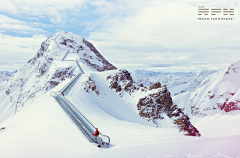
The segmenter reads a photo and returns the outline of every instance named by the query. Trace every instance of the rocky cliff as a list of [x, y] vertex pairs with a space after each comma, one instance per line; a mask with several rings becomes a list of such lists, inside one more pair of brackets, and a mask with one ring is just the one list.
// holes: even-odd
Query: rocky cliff
[[143, 87], [142, 85], [138, 85], [133, 79], [130, 73], [126, 70], [120, 70], [115, 73], [108, 76], [107, 79], [109, 82], [109, 87], [112, 89], [122, 97], [125, 95], [135, 96], [136, 98], [137, 94], [141, 94], [136, 105], [140, 117], [144, 118], [153, 123], [158, 127], [161, 121], [165, 119], [170, 119], [173, 125], [175, 125], [182, 132], [186, 135], [193, 136], [201, 136], [198, 130], [191, 124], [190, 119], [187, 114], [182, 111], [184, 110], [180, 108], [175, 104], [173, 102], [170, 93], [166, 86], [166, 85], [162, 87], [160, 82], [155, 83], [148, 87]]

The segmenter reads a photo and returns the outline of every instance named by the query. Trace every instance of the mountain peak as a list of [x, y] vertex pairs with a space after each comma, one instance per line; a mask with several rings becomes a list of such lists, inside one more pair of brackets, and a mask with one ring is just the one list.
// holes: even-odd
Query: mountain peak
[[[103, 71], [117, 69], [117, 68], [104, 58], [94, 46], [89, 42], [85, 39], [78, 35], [65, 31], [61, 31], [50, 37], [42, 43], [40, 50], [40, 54], [43, 53], [47, 53], [52, 58], [60, 61], [63, 60], [75, 60], [79, 61], [88, 66], [98, 71]], [[59, 50], [63, 50], [60, 53]], [[67, 51], [69, 52], [64, 52]]]

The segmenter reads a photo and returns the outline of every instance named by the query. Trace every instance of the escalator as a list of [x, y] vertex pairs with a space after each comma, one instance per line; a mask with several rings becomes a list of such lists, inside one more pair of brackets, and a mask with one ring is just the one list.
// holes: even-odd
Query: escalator
[[81, 72], [77, 75], [66, 85], [58, 92], [51, 92], [51, 96], [55, 98], [55, 99], [64, 110], [69, 116], [77, 126], [83, 133], [88, 139], [90, 142], [98, 144], [98, 147], [103, 146], [108, 146], [110, 142], [110, 138], [108, 136], [104, 135], [102, 135], [99, 131], [99, 135], [100, 136], [96, 137], [91, 134], [94, 134], [96, 129], [84, 115], [78, 110], [76, 108], [68, 99], [64, 97], [70, 90], [81, 76], [84, 73], [81, 68], [79, 64], [77, 63], [79, 68]]

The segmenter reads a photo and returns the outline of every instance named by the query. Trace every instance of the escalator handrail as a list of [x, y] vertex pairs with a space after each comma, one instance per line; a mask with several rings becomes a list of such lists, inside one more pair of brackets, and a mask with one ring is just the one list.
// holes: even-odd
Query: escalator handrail
[[78, 78], [80, 77], [82, 73], [79, 73], [77, 76], [77, 78], [73, 78], [75, 79], [64, 89], [61, 93], [63, 96], [70, 91], [72, 87], [70, 86], [72, 86], [76, 83]]
[[68, 84], [63, 87], [60, 91], [62, 93], [74, 82], [81, 73], [80, 73], [76, 75]]
[[76, 78], [77, 80], [77, 78], [81, 73], [81, 72], [75, 76], [68, 84], [63, 87], [60, 91], [62, 94], [71, 84], [71, 83], [75, 81]]
[[[76, 116], [79, 120], [85, 127], [88, 131], [89, 135], [90, 133], [89, 137], [100, 139], [101, 144], [100, 145], [104, 144], [101, 142], [103, 142], [101, 138], [99, 137], [93, 137], [91, 132], [86, 125], [82, 122], [80, 118], [77, 117], [77, 116], [68, 106], [61, 98], [61, 97], [58, 96], [58, 94], [56, 94], [57, 96], [66, 106], [75, 116], [75, 118]], [[64, 95], [63, 97], [65, 98]], [[75, 106], [74, 108], [76, 109]], [[71, 105], [72, 105], [72, 104], [71, 103]], [[83, 130], [84, 130], [84, 129], [83, 128]], [[87, 131], [86, 130], [86, 132], [87, 132]]]
[[95, 127], [83, 114], [70, 102], [67, 98], [63, 96], [72, 106], [76, 111], [78, 111], [81, 116], [83, 116], [83, 117], [88, 123], [92, 125], [92, 126], [95, 130]]
[[[82, 114], [70, 101], [66, 98], [67, 97], [61, 96], [65, 98], [63, 99], [66, 99], [67, 100], [70, 105], [71, 103], [71, 106], [84, 118], [95, 130], [95, 126]], [[100, 132], [98, 133], [102, 135], [102, 136], [107, 137], [109, 141], [107, 142], [110, 143], [110, 139], [109, 136], [104, 135]], [[89, 129], [89, 131], [90, 131], [90, 130]]]
[[[58, 96], [54, 96], [55, 99], [60, 105], [64, 110], [66, 113], [71, 113], [66, 109], [67, 108], [63, 106], [61, 102], [62, 102]], [[78, 122], [76, 120], [72, 115], [69, 115], [69, 116], [73, 121], [76, 125], [84, 131], [85, 135], [87, 135], [86, 131], [82, 128], [80, 127]], [[93, 140], [89, 138], [92, 142]]]
[[[62, 107], [65, 111], [65, 112], [69, 114], [69, 116], [78, 127], [79, 128], [80, 128], [86, 137], [92, 142], [94, 142], [100, 144], [97, 142], [93, 141], [93, 137], [92, 139], [87, 132], [80, 124], [77, 120], [77, 118], [74, 118], [72, 114], [73, 113], [69, 113], [71, 112], [66, 109], [69, 109], [65, 106], [61, 104], [66, 104], [64, 103], [60, 103], [63, 102], [57, 95], [55, 98], [57, 101]], [[100, 141], [102, 145], [102, 141], [100, 139]]]

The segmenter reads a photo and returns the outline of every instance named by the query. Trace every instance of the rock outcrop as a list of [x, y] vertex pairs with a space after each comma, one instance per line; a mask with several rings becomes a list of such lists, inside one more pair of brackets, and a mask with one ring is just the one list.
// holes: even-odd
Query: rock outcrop
[[136, 106], [139, 112], [139, 116], [146, 119], [150, 122], [154, 123], [158, 128], [158, 122], [168, 117], [172, 122], [172, 126], [176, 126], [182, 132], [186, 135], [193, 136], [201, 136], [198, 130], [191, 124], [190, 119], [183, 111], [183, 110], [173, 103], [170, 93], [165, 85], [162, 87], [160, 82], [155, 83], [151, 86], [147, 87], [143, 87], [143, 85], [138, 85], [133, 79], [130, 73], [126, 70], [119, 70], [118, 72], [108, 76], [107, 79], [110, 85], [109, 88], [113, 89], [117, 93], [121, 96], [126, 95], [134, 96], [135, 93], [139, 93], [145, 97], [140, 98]]
[[108, 80], [110, 81], [110, 86], [108, 86], [112, 89], [116, 89], [114, 90], [121, 96], [126, 92], [131, 95], [131, 93], [136, 92], [134, 91], [139, 90], [139, 86], [137, 85], [135, 81], [133, 81], [133, 80], [130, 73], [126, 70], [122, 69], [117, 73], [116, 73], [113, 75], [108, 76], [107, 79]]
[[147, 120], [151, 121], [157, 125], [156, 120], [163, 119], [164, 119], [163, 114], [165, 114], [174, 121], [173, 123], [177, 125], [179, 129], [179, 130], [184, 132], [184, 134], [191, 136], [201, 136], [199, 132], [191, 123], [189, 117], [185, 114], [184, 113], [182, 109], [173, 104], [170, 92], [168, 91], [166, 87], [162, 87], [157, 93], [150, 94], [144, 98], [140, 98], [137, 107], [139, 111], [139, 115], [144, 118], [149, 119]]
[[90, 90], [94, 92], [98, 95], [99, 95], [99, 92], [96, 85], [95, 81], [91, 79], [93, 78], [89, 77], [88, 76], [88, 80], [84, 83], [85, 85], [84, 86], [84, 90], [87, 92], [91, 91]]

